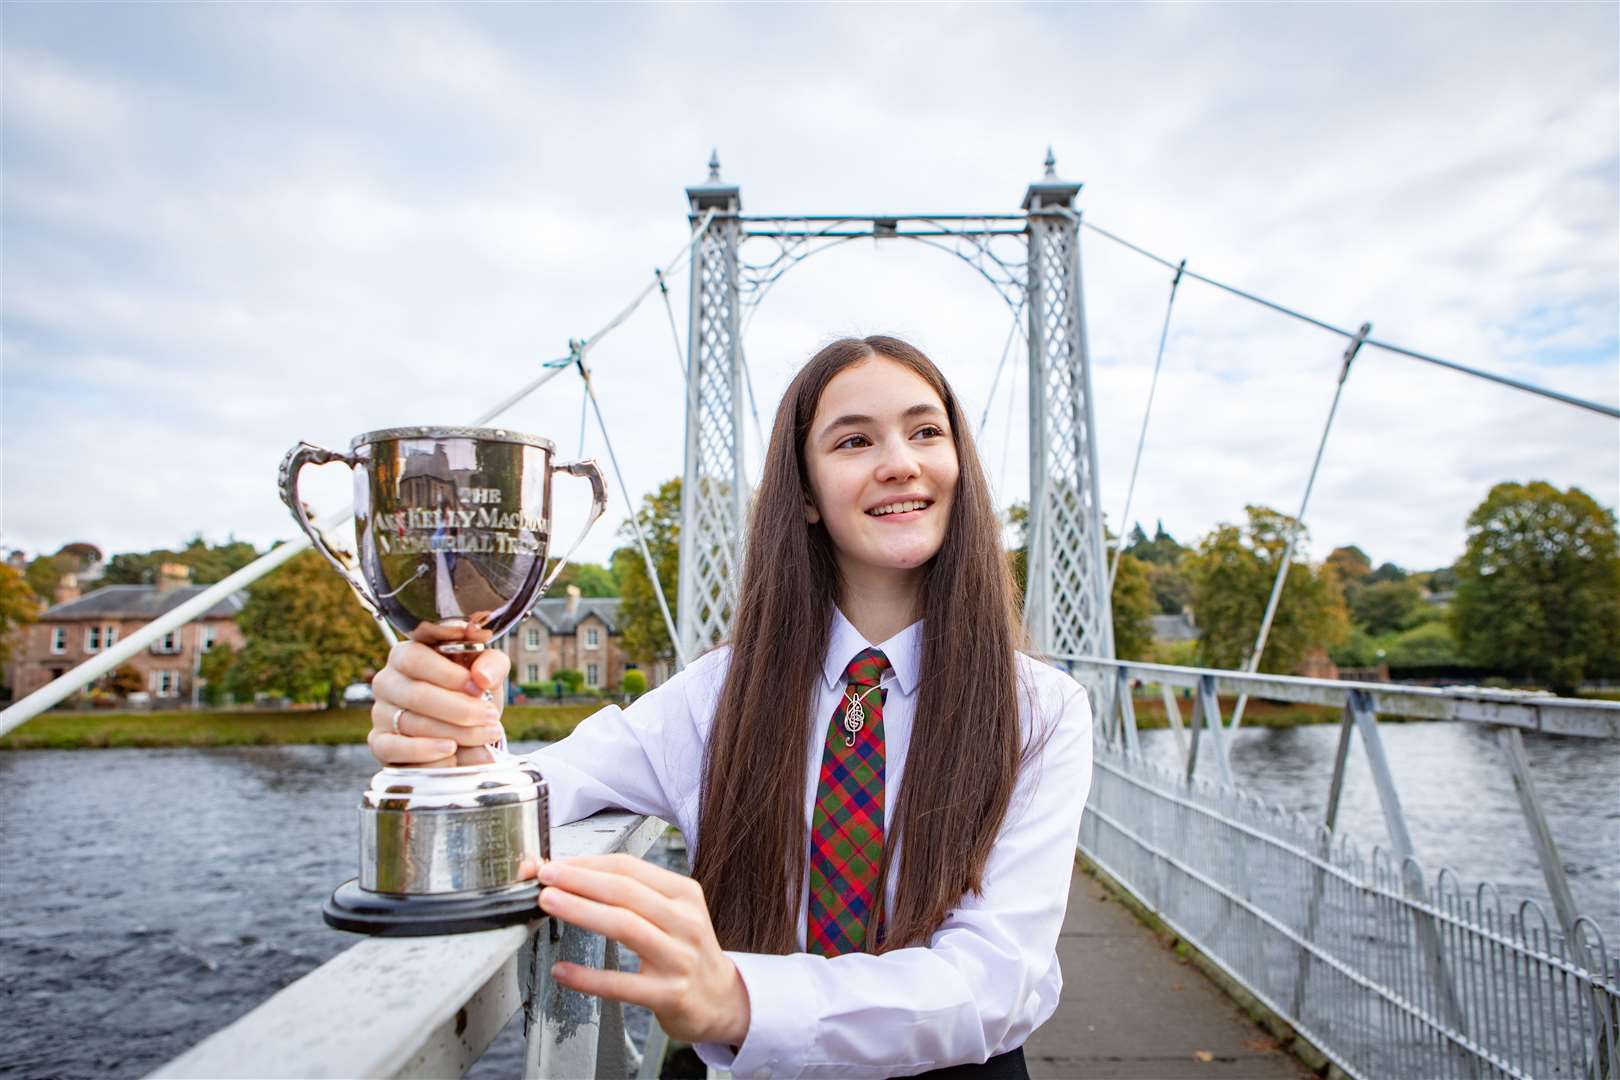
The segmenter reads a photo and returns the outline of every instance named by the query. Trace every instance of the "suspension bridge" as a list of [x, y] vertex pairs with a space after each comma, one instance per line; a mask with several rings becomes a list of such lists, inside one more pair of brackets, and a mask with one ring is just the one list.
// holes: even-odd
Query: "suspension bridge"
[[[1076, 201], [1082, 185], [1059, 178], [1052, 155], [1015, 212], [745, 215], [739, 187], [724, 182], [715, 156], [704, 183], [688, 188], [690, 238], [611, 319], [470, 423], [486, 426], [559, 375], [577, 373], [655, 588], [658, 581], [591, 377], [591, 352], [656, 292], [664, 301], [687, 392], [678, 604], [657, 596], [679, 664], [726, 637], [750, 492], [744, 468], [745, 418], [760, 416], [743, 345], [748, 321], [784, 275], [807, 258], [857, 239], [921, 243], [968, 263], [1004, 300], [1014, 322], [992, 383], [992, 402], [1021, 326], [1028, 384], [1030, 546], [1024, 615], [1033, 649], [1086, 684], [1097, 716], [1095, 776], [1079, 852], [1111, 887], [1197, 951], [1201, 963], [1316, 1063], [1351, 1076], [1620, 1076], [1620, 965], [1595, 921], [1577, 910], [1524, 747], [1522, 731], [1620, 740], [1620, 704], [1478, 688], [1436, 689], [1261, 674], [1259, 669], [1344, 386], [1358, 355], [1368, 348], [1619, 420], [1619, 409], [1372, 336], [1372, 324], [1344, 328], [1205, 275], [1086, 220]], [[1128, 519], [1178, 291], [1191, 281], [1341, 338], [1343, 360], [1310, 473], [1252, 650], [1240, 671], [1118, 661], [1113, 648], [1109, 590], [1119, 562], [1103, 531], [1096, 424], [1080, 260], [1082, 234], [1124, 247], [1170, 274], [1161, 332], [1121, 521]], [[160, 1070], [159, 1075], [442, 1075], [467, 1071], [510, 1017], [524, 1015], [527, 1076], [655, 1076], [661, 1043], [655, 1030], [644, 1055], [628, 1044], [619, 1006], [567, 992], [545, 976], [554, 958], [615, 967], [615, 945], [548, 920], [459, 938], [366, 939]], [[1495, 885], [1427, 871], [1416, 850], [1379, 722], [1387, 716], [1448, 720], [1491, 728], [1544, 878], [1551, 911], [1532, 900], [1505, 905]], [[1209, 1001], [1163, 996], [1176, 977], [1163, 952], [1138, 940], [1121, 955], [1099, 945], [1073, 965], [1075, 942], [1113, 940], [1124, 932], [1100, 916], [1095, 887], [1078, 877], [1063, 949], [1072, 962], [1065, 1006], [1030, 1043], [1032, 1070], [1047, 1074], [1171, 1075], [1174, 1068], [1216, 1063], [1214, 1050], [1167, 1058], [1178, 1022], [1239, 1043], [1242, 1025]], [[1249, 697], [1331, 706], [1343, 712], [1322, 818], [1313, 821], [1268, 805], [1235, 783], [1228, 749]], [[1, 713], [0, 735], [40, 713], [309, 546], [302, 536], [269, 553]], [[648, 852], [664, 823], [607, 813], [555, 831], [557, 853]], [[1390, 839], [1364, 851], [1338, 824], [1345, 775], [1358, 744]], [[1133, 682], [1159, 687], [1179, 753], [1174, 770], [1142, 756], [1131, 690]], [[1233, 1051], [1226, 1075], [1295, 1075], [1298, 1066]], [[668, 284], [689, 274], [688, 331], [683, 349]], [[352, 516], [344, 510], [319, 523], [331, 531]], [[1101, 1053], [1122, 1040], [1140, 1052]]]

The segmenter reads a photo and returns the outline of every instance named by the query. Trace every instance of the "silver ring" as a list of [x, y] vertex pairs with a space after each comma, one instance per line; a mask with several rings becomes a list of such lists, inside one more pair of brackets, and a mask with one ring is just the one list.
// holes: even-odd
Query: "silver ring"
[[392, 732], [397, 735], [401, 735], [399, 724], [401, 719], [407, 710], [402, 707], [395, 709], [391, 722]]

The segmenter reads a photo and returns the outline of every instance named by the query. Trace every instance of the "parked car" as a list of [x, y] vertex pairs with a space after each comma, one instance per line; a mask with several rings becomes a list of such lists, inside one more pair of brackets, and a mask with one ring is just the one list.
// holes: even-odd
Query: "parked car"
[[368, 705], [375, 701], [374, 695], [368, 682], [355, 682], [345, 688], [342, 697], [344, 705], [349, 706]]

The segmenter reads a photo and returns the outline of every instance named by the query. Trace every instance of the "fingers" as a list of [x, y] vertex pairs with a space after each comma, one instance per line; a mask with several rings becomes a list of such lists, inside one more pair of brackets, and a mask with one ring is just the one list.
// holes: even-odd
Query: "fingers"
[[643, 859], [621, 853], [601, 856], [578, 856], [556, 861], [553, 865], [561, 872], [565, 867], [577, 867], [616, 874], [631, 878], [667, 897], [674, 899], [702, 899], [701, 887], [692, 879], [657, 866]]
[[601, 934], [628, 947], [642, 958], [644, 966], [667, 967], [683, 970], [690, 966], [688, 952], [682, 944], [640, 915], [630, 910], [601, 903], [556, 887], [546, 887], [540, 891], [539, 903], [542, 910], [583, 930]]
[[396, 735], [375, 729], [368, 734], [367, 742], [375, 758], [381, 763], [387, 765], [433, 765], [443, 763], [448, 759], [453, 764], [457, 743], [448, 740], [422, 739]]
[[431, 646], [412, 641], [402, 641], [391, 648], [385, 671], [391, 671], [456, 692], [463, 692], [468, 680], [468, 669]]
[[668, 995], [654, 979], [641, 974], [592, 968], [568, 962], [557, 962], [551, 969], [552, 976], [558, 983], [579, 992], [639, 1005], [656, 1010], [666, 1007]]
[[585, 867], [576, 859], [550, 861], [540, 875], [541, 882], [581, 897], [607, 905], [627, 909], [667, 932], [687, 938], [693, 929], [693, 918], [674, 900], [644, 883], [626, 874]]
[[473, 726], [446, 722], [405, 710], [401, 712], [398, 706], [379, 700], [371, 710], [373, 728], [379, 732], [440, 741], [449, 740], [461, 746], [476, 747], [499, 742], [504, 734], [499, 722], [483, 723]]
[[[498, 724], [500, 710], [497, 705], [457, 689], [449, 689], [395, 668], [391, 659], [390, 664], [372, 680], [373, 691], [378, 703], [404, 708], [420, 716], [468, 727], [486, 727]], [[467, 683], [466, 671], [446, 660], [458, 673], [461, 680], [458, 687]]]
[[511, 666], [510, 659], [504, 651], [495, 649], [479, 653], [471, 668], [471, 676], [481, 689], [488, 690], [498, 687], [506, 678]]

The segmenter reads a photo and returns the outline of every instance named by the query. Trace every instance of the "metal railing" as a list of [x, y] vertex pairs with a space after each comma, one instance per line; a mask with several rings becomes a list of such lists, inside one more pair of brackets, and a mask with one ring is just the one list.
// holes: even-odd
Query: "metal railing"
[[[367, 938], [274, 995], [254, 1010], [153, 1072], [155, 1077], [440, 1077], [464, 1075], [513, 1016], [522, 1010], [527, 1043], [523, 1077], [656, 1076], [665, 1042], [654, 1023], [645, 1056], [638, 1055], [626, 1036], [620, 1003], [572, 992], [550, 980], [549, 969], [557, 959], [614, 970], [619, 961], [617, 944], [552, 919], [465, 935], [407, 938]], [[552, 830], [552, 850], [557, 857], [618, 852], [643, 856], [667, 827], [663, 821], [623, 812], [608, 812]]]
[[[1610, 955], [1597, 923], [1577, 913], [1523, 753], [1520, 729], [1602, 738], [1620, 738], [1620, 704], [1471, 688], [1433, 689], [1060, 657], [1099, 702], [1095, 776], [1081, 830], [1081, 850], [1179, 934], [1351, 1075], [1367, 1077], [1620, 1077], [1620, 962]], [[1506, 911], [1494, 886], [1484, 882], [1469, 892], [1448, 868], [1430, 880], [1416, 858], [1379, 732], [1379, 713], [1493, 724], [1553, 900], [1554, 920], [1532, 899]], [[1344, 708], [1327, 809], [1321, 823], [1270, 806], [1233, 785], [1218, 692]], [[1352, 733], [1359, 733], [1392, 842], [1364, 857], [1349, 837], [1335, 833]], [[1168, 771], [1140, 754], [1131, 689], [1133, 679], [1159, 684], [1184, 768]], [[1196, 776], [1200, 742], [1212, 744], [1218, 782]], [[1183, 725], [1173, 689], [1196, 689], [1190, 725]]]

